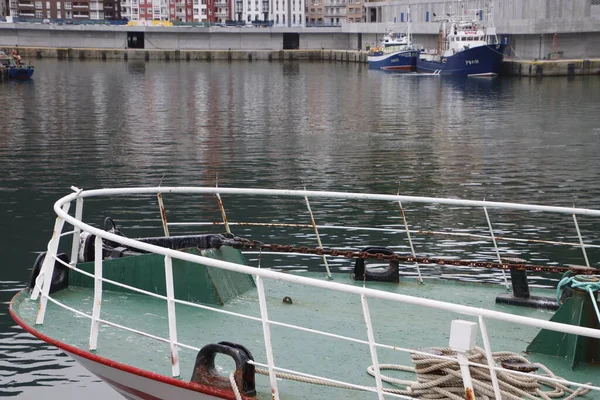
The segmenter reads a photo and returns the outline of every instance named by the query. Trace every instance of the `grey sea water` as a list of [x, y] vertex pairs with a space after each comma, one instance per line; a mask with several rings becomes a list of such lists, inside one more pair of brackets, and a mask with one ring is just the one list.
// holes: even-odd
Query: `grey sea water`
[[8, 303], [17, 290], [25, 286], [37, 252], [44, 249], [52, 231], [54, 201], [69, 192], [71, 185], [87, 188], [121, 186], [166, 185], [214, 185], [217, 175], [220, 185], [291, 189], [299, 188], [394, 193], [400, 188], [404, 194], [525, 202], [565, 206], [600, 208], [600, 118], [600, 79], [596, 77], [525, 79], [446, 79], [400, 75], [367, 70], [366, 66], [340, 63], [76, 62], [39, 60], [33, 81], [0, 83], [0, 227], [2, 258], [0, 281], [0, 396], [24, 399], [118, 398], [117, 394], [83, 370], [56, 349], [46, 345], [22, 331], [8, 315]]

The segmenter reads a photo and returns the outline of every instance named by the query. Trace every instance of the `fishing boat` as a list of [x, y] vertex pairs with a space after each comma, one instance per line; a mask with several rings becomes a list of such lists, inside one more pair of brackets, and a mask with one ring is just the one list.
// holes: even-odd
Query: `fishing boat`
[[488, 25], [484, 24], [479, 17], [483, 11], [478, 10], [474, 12], [468, 12], [464, 15], [450, 15], [442, 20], [438, 38], [438, 49], [424, 51], [419, 55], [416, 65], [418, 72], [439, 75], [466, 76], [497, 76], [501, 71], [504, 54], [504, 44], [499, 44], [492, 18], [488, 16]]
[[128, 399], [243, 399], [488, 398], [503, 399], [571, 398], [600, 399], [600, 313], [598, 309], [599, 274], [598, 210], [581, 208], [387, 194], [213, 187], [152, 187], [85, 190], [74, 187], [54, 204], [56, 218], [48, 246], [34, 261], [29, 285], [15, 295], [8, 307], [13, 318], [26, 331], [65, 352]]
[[0, 69], [4, 69], [7, 70], [9, 78], [17, 80], [26, 80], [31, 78], [35, 68], [31, 65], [23, 62], [20, 57], [17, 53], [11, 54], [0, 50]]
[[410, 7], [407, 14], [408, 21], [406, 34], [389, 31], [383, 38], [380, 45], [371, 49], [367, 57], [369, 68], [374, 69], [378, 69], [392, 71], [414, 71], [416, 68], [416, 64], [420, 48], [413, 43], [413, 38], [411, 32]]
[[380, 46], [371, 49], [367, 57], [369, 68], [374, 69], [378, 69], [392, 71], [413, 71], [416, 67], [418, 52], [418, 48], [414, 45], [408, 35], [392, 32], [388, 32], [382, 40]]

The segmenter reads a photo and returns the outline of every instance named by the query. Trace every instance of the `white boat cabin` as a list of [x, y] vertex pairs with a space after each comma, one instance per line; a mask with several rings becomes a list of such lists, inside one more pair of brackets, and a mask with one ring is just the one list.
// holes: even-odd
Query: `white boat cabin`
[[467, 49], [487, 45], [488, 43], [486, 30], [483, 25], [478, 25], [476, 21], [459, 21], [450, 23], [450, 28], [447, 34], [443, 54], [446, 57], [450, 56]]

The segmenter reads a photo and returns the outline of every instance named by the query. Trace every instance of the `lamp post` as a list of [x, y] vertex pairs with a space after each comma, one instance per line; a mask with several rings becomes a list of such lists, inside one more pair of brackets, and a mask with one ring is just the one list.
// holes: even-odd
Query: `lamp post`
[[269, 12], [268, 7], [269, 9], [269, 0], [262, 0], [262, 11], [264, 15], [264, 22], [267, 22], [268, 20], [268, 16]]
[[241, 26], [242, 14], [243, 0], [236, 0], [235, 3], [235, 9], [237, 16], [238, 24], [240, 24]]

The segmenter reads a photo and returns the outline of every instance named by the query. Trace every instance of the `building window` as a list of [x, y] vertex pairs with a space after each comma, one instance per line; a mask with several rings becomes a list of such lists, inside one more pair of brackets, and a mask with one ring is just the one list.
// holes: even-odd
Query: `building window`
[[59, 19], [63, 18], [62, 17], [61, 11], [57, 11], [57, 18]]
[[38, 18], [42, 18], [43, 16], [43, 14], [41, 10], [39, 11], [36, 10], [35, 13], [35, 17]]
[[35, 4], [35, 8], [37, 9], [41, 9], [42, 7], [42, 2], [40, 1], [36, 1]]

